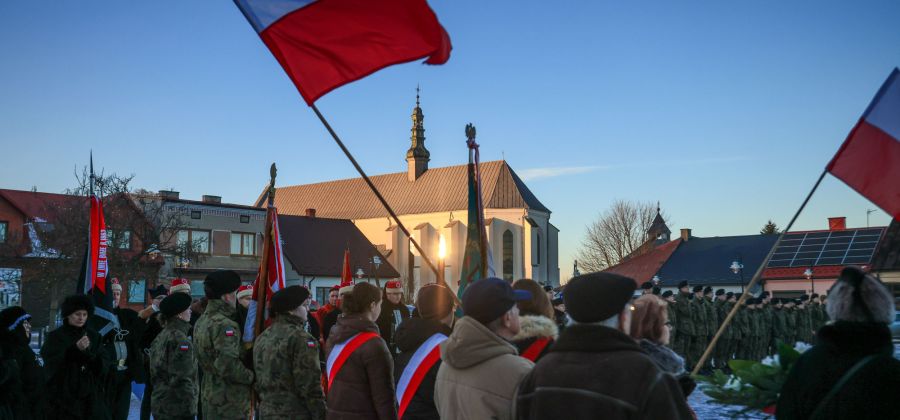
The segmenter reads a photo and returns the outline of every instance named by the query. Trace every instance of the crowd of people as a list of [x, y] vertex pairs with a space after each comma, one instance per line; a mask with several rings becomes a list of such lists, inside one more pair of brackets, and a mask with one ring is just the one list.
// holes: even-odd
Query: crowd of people
[[[690, 289], [682, 283], [678, 297], [654, 292], [652, 286], [636, 299], [633, 279], [609, 273], [592, 273], [570, 279], [561, 296], [529, 278], [511, 282], [491, 277], [469, 284], [460, 300], [445, 285], [427, 284], [416, 292], [413, 308], [405, 306], [402, 284], [390, 280], [383, 289], [364, 282], [331, 289], [328, 303], [315, 310], [308, 289], [294, 285], [275, 292], [268, 304], [269, 326], [248, 347], [241, 339], [252, 289], [242, 285], [237, 273], [219, 270], [206, 276], [203, 298], [194, 302], [183, 280], [149, 290], [153, 303], [141, 312], [116, 307], [120, 327], [104, 335], [88, 326], [96, 308], [86, 295], [67, 296], [61, 304], [62, 325], [48, 335], [38, 357], [30, 347], [30, 315], [21, 307], [6, 308], [0, 315], [0, 419], [127, 419], [131, 382], [146, 383], [140, 417], [160, 419], [245, 419], [254, 412], [262, 419], [542, 419], [559, 417], [625, 419], [695, 419], [687, 399], [697, 385], [687, 371], [707, 341], [739, 297], [700, 288]], [[830, 299], [784, 303], [764, 295], [747, 301], [747, 308], [738, 312], [722, 352], [715, 352], [713, 366], [735, 357], [756, 357], [771, 351], [773, 342], [805, 339], [818, 344], [799, 359], [782, 391], [777, 418], [852, 418], [864, 408], [878, 419], [897, 415], [900, 405], [893, 396], [900, 388], [900, 362], [894, 359], [887, 323], [894, 317], [893, 297], [877, 279], [854, 268], [847, 268], [832, 290]]]

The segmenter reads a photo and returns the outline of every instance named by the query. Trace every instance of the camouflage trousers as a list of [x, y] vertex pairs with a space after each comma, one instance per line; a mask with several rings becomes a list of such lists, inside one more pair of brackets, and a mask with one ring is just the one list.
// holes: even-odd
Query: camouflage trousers
[[681, 333], [677, 333], [675, 337], [672, 341], [672, 350], [676, 353], [684, 358], [687, 366], [691, 366], [690, 356], [688, 352], [693, 337], [689, 335]]
[[717, 344], [713, 352], [715, 361], [714, 362], [714, 367], [718, 369], [724, 369], [732, 358], [734, 346], [734, 340], [730, 338], [720, 338], [717, 342]]
[[[694, 336], [692, 340], [689, 348], [689, 352], [691, 360], [690, 366], [692, 368], [698, 363], [702, 356], [709, 342], [708, 338], [704, 336]], [[703, 367], [706, 368], [710, 366], [710, 358], [707, 358], [706, 362], [705, 362]]]

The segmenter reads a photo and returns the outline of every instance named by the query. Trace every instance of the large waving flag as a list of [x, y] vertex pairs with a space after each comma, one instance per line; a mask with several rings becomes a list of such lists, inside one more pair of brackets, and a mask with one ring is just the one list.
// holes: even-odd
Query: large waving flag
[[244, 328], [243, 341], [252, 342], [266, 327], [268, 323], [268, 314], [266, 307], [273, 294], [285, 287], [285, 274], [277, 211], [275, 207], [270, 205], [267, 210], [263, 248], [263, 261], [261, 261], [259, 271], [254, 284], [254, 293], [250, 303]]
[[873, 100], [827, 167], [828, 171], [877, 205], [895, 219], [900, 220], [900, 71], [895, 68], [875, 96]]
[[90, 204], [88, 243], [76, 291], [77, 294], [84, 294], [91, 297], [95, 306], [94, 316], [89, 319], [89, 325], [103, 336], [112, 330], [119, 328], [118, 318], [113, 312], [111, 283], [108, 271], [107, 251], [108, 243], [107, 233], [101, 200], [92, 193], [89, 198]]
[[495, 275], [490, 249], [488, 245], [484, 217], [484, 208], [482, 200], [479, 147], [475, 140], [475, 128], [470, 123], [466, 128], [468, 138], [467, 143], [469, 150], [468, 177], [468, 213], [467, 234], [458, 291], [458, 297], [462, 298], [465, 288], [472, 282]]
[[425, 0], [234, 0], [238, 7], [285, 70], [307, 103], [311, 105], [320, 97], [339, 86], [357, 80], [388, 66], [424, 58], [426, 64], [444, 64], [449, 58], [451, 43], [448, 35]]

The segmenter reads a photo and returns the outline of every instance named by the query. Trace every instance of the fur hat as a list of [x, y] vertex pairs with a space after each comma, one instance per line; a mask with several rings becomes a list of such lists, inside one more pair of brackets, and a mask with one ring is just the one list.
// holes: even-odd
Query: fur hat
[[272, 313], [279, 314], [287, 313], [302, 305], [311, 295], [309, 290], [304, 287], [298, 286], [290, 286], [280, 290], [273, 295], [269, 304], [269, 308]]
[[253, 286], [251, 285], [243, 285], [238, 288], [236, 296], [239, 299], [246, 296], [252, 298], [253, 292]]
[[0, 333], [7, 331], [14, 331], [20, 324], [26, 320], [31, 319], [31, 315], [26, 312], [21, 306], [12, 306], [0, 311]]
[[385, 291], [389, 293], [402, 293], [403, 291], [401, 282], [398, 280], [392, 280], [385, 283]]
[[83, 310], [87, 311], [89, 316], [94, 314], [94, 305], [90, 297], [86, 295], [70, 295], [64, 299], [60, 306], [61, 315], [64, 318], [79, 310]]
[[566, 293], [564, 297], [567, 311], [569, 315], [574, 321], [582, 323], [590, 323], [603, 321], [621, 312], [625, 306], [630, 300], [635, 290], [635, 283], [633, 279], [616, 274], [600, 272], [577, 276], [569, 281], [566, 286]]
[[161, 313], [165, 316], [169, 317], [177, 315], [188, 309], [192, 303], [192, 299], [190, 295], [183, 293], [176, 293], [165, 297], [159, 306]]
[[424, 286], [419, 289], [416, 298], [416, 307], [421, 318], [428, 319], [442, 319], [448, 315], [453, 309], [456, 298], [452, 291], [446, 287], [442, 285], [432, 283]]
[[182, 278], [176, 278], [172, 280], [171, 285], [168, 292], [169, 294], [173, 294], [177, 292], [181, 292], [190, 294], [191, 286], [189, 280]]
[[117, 291], [122, 292], [123, 289], [118, 279], [116, 278], [112, 278], [111, 281], [111, 287], [112, 291]]

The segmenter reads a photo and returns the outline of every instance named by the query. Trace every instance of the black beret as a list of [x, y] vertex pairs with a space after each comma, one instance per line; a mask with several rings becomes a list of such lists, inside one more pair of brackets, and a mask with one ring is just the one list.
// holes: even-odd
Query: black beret
[[709, 294], [713, 292], [713, 288], [710, 286], [708, 286], [704, 288], [703, 291], [704, 294]]
[[677, 287], [680, 289], [689, 286], [687, 281], [681, 281], [678, 285]]
[[663, 298], [667, 298], [673, 295], [673, 292], [670, 290], [668, 290], [664, 292], [663, 291], [662, 296]]
[[160, 296], [163, 296], [168, 294], [168, 292], [165, 286], [161, 284], [159, 285], [158, 285], [154, 288], [150, 289], [150, 288], [147, 289], [151, 297], [151, 299], [154, 299]]
[[726, 295], [727, 298], [729, 299], [733, 297], [734, 297], [734, 293], [732, 292], [727, 292]]
[[819, 294], [815, 293], [813, 293], [811, 297], [811, 299], [815, 299], [819, 298]]
[[631, 299], [636, 287], [633, 279], [616, 274], [600, 272], [577, 276], [569, 281], [566, 286], [566, 292], [564, 298], [568, 314], [575, 322], [588, 323], [603, 321], [621, 312], [625, 306]]
[[207, 275], [204, 281], [204, 286], [212, 293], [207, 293], [207, 297], [211, 299], [217, 299], [226, 294], [236, 291], [241, 286], [241, 280], [238, 274], [230, 270], [218, 270]]
[[287, 287], [276, 292], [271, 298], [269, 304], [269, 308], [272, 313], [279, 314], [290, 312], [303, 304], [311, 295], [309, 290], [304, 287], [294, 285]]
[[803, 301], [805, 301], [809, 300], [809, 295], [807, 294], [803, 294], [800, 299]]
[[416, 307], [421, 318], [428, 319], [442, 319], [448, 315], [453, 310], [455, 302], [455, 296], [450, 289], [442, 285], [432, 283], [424, 286], [419, 289], [416, 298]]
[[735, 297], [739, 299], [741, 298], [743, 294], [741, 293], [735, 293], [734, 296]]
[[32, 317], [20, 306], [12, 306], [0, 311], [0, 335], [5, 332], [13, 331], [23, 322]]
[[61, 314], [63, 318], [67, 317], [78, 310], [84, 310], [88, 312], [88, 315], [93, 315], [94, 311], [94, 305], [91, 298], [86, 295], [70, 295], [64, 299], [60, 307]]
[[726, 294], [725, 290], [723, 289], [717, 289], [715, 293], [716, 296], [721, 296]]
[[163, 299], [159, 306], [160, 311], [164, 316], [169, 317], [175, 316], [183, 312], [189, 308], [192, 303], [192, 299], [190, 295], [185, 293], [174, 293], [169, 295]]
[[660, 295], [661, 291], [661, 288], [657, 286], [654, 286], [652, 289], [652, 294], [655, 295]]
[[702, 285], [698, 285], [694, 287], [693, 290], [694, 293], [701, 292], [702, 292], [704, 288]]
[[649, 290], [653, 288], [653, 284], [651, 282], [647, 281], [647, 282], [642, 283], [640, 288], [644, 290]]
[[761, 295], [761, 297], [766, 298], [770, 296], [770, 292], [768, 291], [764, 291]]

